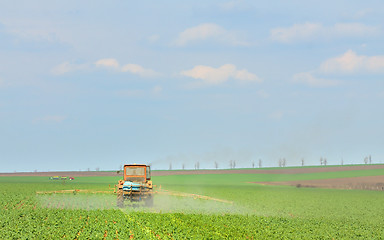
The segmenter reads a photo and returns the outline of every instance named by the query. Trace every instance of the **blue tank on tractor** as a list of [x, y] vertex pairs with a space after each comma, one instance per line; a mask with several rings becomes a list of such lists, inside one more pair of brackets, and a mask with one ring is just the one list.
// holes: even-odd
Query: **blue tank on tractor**
[[142, 184], [137, 182], [125, 181], [122, 188], [123, 191], [140, 191], [140, 187], [144, 188]]

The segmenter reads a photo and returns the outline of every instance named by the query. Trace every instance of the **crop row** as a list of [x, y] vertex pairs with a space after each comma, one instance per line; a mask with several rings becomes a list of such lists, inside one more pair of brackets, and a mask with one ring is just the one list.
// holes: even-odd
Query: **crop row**
[[[57, 195], [48, 195], [42, 198], [34, 193], [38, 190], [49, 189], [55, 187], [47, 184], [4, 184], [0, 185], [0, 206], [2, 206], [0, 213], [0, 236], [5, 239], [51, 239], [55, 238], [74, 239], [263, 239], [267, 238], [284, 239], [339, 239], [343, 238], [350, 239], [379, 239], [384, 235], [384, 231], [379, 221], [368, 222], [356, 221], [356, 217], [350, 219], [346, 218], [340, 219], [291, 215], [267, 215], [243, 212], [239, 213], [228, 213], [214, 212], [207, 214], [200, 212], [195, 213], [179, 209], [175, 212], [155, 212], [138, 210], [134, 211], [128, 208], [121, 210], [111, 207], [107, 207], [103, 205], [111, 205], [115, 198], [102, 195], [79, 195], [71, 196], [67, 201], [62, 201], [65, 197]], [[92, 207], [88, 208], [87, 201]], [[100, 202], [94, 200], [100, 198]]]

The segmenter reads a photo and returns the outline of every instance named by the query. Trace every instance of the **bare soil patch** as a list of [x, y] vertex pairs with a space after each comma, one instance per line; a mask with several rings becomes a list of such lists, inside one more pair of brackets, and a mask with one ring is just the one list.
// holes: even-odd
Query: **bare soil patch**
[[162, 171], [156, 171], [152, 172], [153, 177], [154, 176], [181, 175], [209, 174], [296, 174], [307, 173], [330, 172], [345, 171], [360, 170], [379, 169], [384, 168], [384, 164], [380, 164], [376, 165], [355, 165], [351, 166], [325, 167], [301, 168], [295, 168], [263, 169], [241, 169], [219, 170], [184, 170]]
[[[241, 169], [219, 170], [182, 170], [160, 171], [153, 171], [152, 176], [184, 175], [211, 174], [296, 174], [307, 173], [328, 172], [347, 171], [358, 170], [379, 169], [384, 168], [384, 164], [376, 164], [374, 165], [355, 165], [345, 166], [331, 167], [333, 166], [325, 167], [301, 168], [290, 168], [268, 169]], [[0, 173], [0, 176], [69, 176], [73, 177], [88, 176], [122, 176], [122, 172], [117, 173], [116, 171], [67, 171], [55, 172], [26, 172], [4, 173]]]
[[289, 181], [283, 182], [256, 182], [254, 183], [265, 185], [286, 185], [299, 187], [320, 188], [348, 189], [378, 190], [384, 191], [384, 176], [367, 176], [363, 177], [343, 178], [312, 180]]

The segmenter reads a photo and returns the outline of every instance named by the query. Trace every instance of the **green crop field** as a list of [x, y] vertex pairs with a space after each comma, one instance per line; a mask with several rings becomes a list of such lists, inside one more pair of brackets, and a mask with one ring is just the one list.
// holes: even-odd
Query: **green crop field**
[[300, 174], [293, 175], [285, 174], [233, 174], [201, 175], [178, 175], [153, 177], [154, 184], [164, 189], [187, 193], [193, 193], [234, 202], [233, 204], [187, 197], [156, 195], [153, 208], [134, 207], [116, 208], [116, 197], [112, 194], [36, 194], [37, 191], [44, 191], [74, 189], [89, 189], [106, 191], [118, 181], [119, 177], [78, 177], [73, 181], [64, 184], [60, 181], [51, 181], [46, 177], [0, 177], [0, 239], [185, 239], [384, 239], [384, 191], [374, 191], [300, 188], [285, 186], [266, 186], [249, 183], [257, 181], [276, 181], [384, 175], [384, 169], [370, 170]]

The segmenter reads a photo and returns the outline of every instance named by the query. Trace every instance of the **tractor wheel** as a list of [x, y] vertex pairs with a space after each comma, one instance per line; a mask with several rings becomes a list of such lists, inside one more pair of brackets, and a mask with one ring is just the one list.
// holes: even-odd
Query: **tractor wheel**
[[117, 196], [117, 207], [122, 208], [124, 207], [124, 200], [123, 193], [122, 191], [118, 191]]

